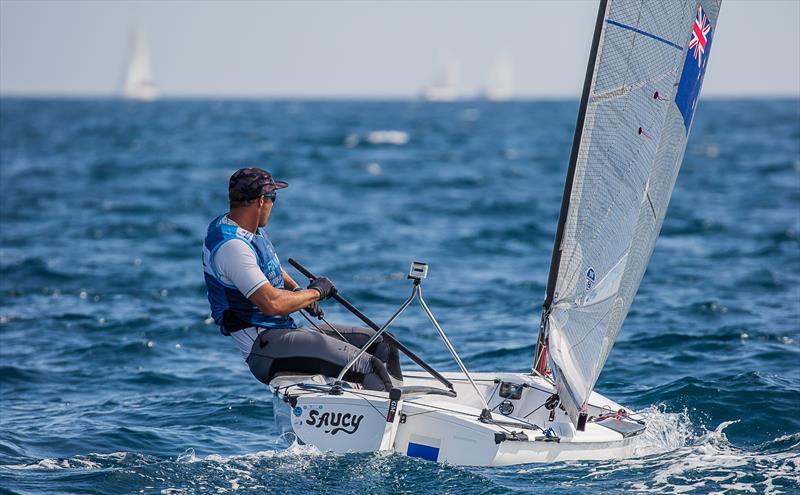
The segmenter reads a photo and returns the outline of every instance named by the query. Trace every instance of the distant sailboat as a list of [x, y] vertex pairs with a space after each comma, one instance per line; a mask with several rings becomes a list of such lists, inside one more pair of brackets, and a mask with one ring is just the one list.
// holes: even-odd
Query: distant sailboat
[[459, 66], [457, 62], [451, 60], [444, 68], [442, 72], [432, 85], [424, 87], [421, 92], [421, 97], [427, 101], [453, 101], [457, 99], [459, 95], [458, 89], [459, 81]]
[[488, 85], [484, 90], [482, 95], [485, 99], [493, 101], [509, 101], [513, 96], [513, 84], [514, 72], [513, 59], [507, 55], [502, 55], [497, 58], [492, 67]]
[[153, 80], [152, 70], [147, 42], [144, 32], [136, 28], [133, 32], [125, 77], [122, 90], [123, 97], [127, 99], [143, 101], [150, 101], [154, 100], [159, 96]]

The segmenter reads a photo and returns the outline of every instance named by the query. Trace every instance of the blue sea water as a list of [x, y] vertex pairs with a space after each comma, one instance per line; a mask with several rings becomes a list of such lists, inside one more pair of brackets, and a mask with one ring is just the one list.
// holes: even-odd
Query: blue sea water
[[[200, 263], [201, 241], [208, 221], [226, 209], [226, 179], [239, 166], [261, 166], [291, 184], [281, 193], [268, 227], [283, 260], [293, 257], [335, 281], [344, 295], [376, 320], [385, 320], [410, 292], [404, 274], [413, 259], [430, 263], [425, 296], [471, 370], [529, 370], [578, 102], [460, 103], [279, 101], [166, 101], [151, 103], [1, 99], [0, 104], [0, 487], [2, 493], [584, 493], [800, 493], [800, 100], [702, 100], [664, 227], [644, 281], [597, 387], [601, 393], [648, 415], [648, 454], [635, 459], [490, 468], [455, 467], [392, 455], [336, 455], [287, 444], [279, 437], [266, 388], [252, 378], [236, 348], [210, 323]], [[441, 370], [457, 369], [420, 311], [408, 311], [396, 324], [399, 338]], [[329, 319], [350, 322], [354, 319], [334, 303], [325, 304]]]

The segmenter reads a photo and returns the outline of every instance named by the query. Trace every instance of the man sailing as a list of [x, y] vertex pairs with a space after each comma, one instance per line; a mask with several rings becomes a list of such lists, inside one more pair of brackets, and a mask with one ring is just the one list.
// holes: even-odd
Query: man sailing
[[[277, 191], [288, 186], [286, 182], [273, 179], [269, 173], [259, 168], [243, 168], [232, 174], [229, 183], [230, 211], [214, 219], [209, 225], [203, 248], [203, 267], [212, 317], [223, 334], [231, 338], [244, 356], [253, 375], [266, 385], [278, 373], [322, 374], [334, 378], [374, 333], [373, 329], [334, 324], [298, 328], [290, 314], [301, 309], [320, 319], [324, 316], [318, 302], [330, 298], [337, 290], [327, 277], [313, 279], [306, 289], [302, 289], [283, 269], [269, 236], [264, 229], [277, 199]], [[398, 349], [381, 337], [358, 359], [344, 376], [347, 381], [361, 384], [365, 389], [389, 391], [393, 386], [390, 376], [401, 381]]]

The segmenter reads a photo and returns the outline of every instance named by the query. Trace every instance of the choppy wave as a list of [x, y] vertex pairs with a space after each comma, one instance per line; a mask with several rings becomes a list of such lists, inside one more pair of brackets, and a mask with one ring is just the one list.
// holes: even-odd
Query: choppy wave
[[733, 447], [723, 431], [736, 421], [722, 422], [715, 428], [691, 439], [686, 446], [664, 455], [640, 460], [627, 460], [622, 462], [626, 469], [648, 471], [647, 479], [629, 483], [630, 490], [653, 493], [701, 492], [764, 493], [790, 493], [800, 488], [800, 438], [795, 434], [775, 439], [772, 443], [780, 443], [788, 441], [789, 445], [779, 451], [765, 452], [763, 448], [756, 451], [748, 451]]

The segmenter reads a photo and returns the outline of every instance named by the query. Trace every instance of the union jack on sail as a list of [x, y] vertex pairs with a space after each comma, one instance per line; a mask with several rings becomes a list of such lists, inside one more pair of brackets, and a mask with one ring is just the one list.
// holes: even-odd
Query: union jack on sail
[[703, 11], [701, 6], [698, 6], [698, 11], [693, 28], [693, 36], [688, 48], [693, 50], [693, 57], [697, 62], [699, 68], [702, 63], [702, 57], [705, 51], [708, 40], [707, 36], [711, 29], [711, 25]]

